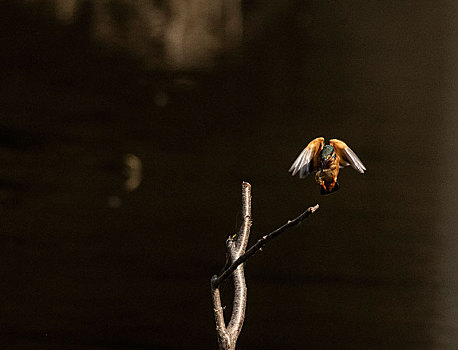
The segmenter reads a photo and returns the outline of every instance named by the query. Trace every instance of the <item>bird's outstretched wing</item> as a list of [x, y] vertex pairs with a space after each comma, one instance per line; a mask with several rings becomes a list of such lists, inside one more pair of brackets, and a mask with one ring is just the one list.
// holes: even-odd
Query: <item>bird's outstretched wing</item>
[[318, 137], [310, 142], [299, 155], [289, 170], [293, 176], [299, 173], [299, 178], [304, 178], [315, 169], [316, 165], [316, 157], [318, 153], [322, 150], [324, 142], [324, 137]]
[[328, 142], [332, 145], [336, 153], [340, 158], [340, 165], [347, 166], [351, 165], [354, 169], [361, 173], [365, 173], [366, 169], [364, 165], [352, 149], [347, 146], [346, 143], [337, 139], [333, 139]]

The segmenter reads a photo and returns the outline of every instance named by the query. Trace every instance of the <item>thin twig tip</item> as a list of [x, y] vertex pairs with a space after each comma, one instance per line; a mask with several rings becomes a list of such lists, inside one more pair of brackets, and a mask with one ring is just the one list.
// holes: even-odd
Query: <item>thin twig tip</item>
[[217, 288], [218, 286], [218, 277], [217, 275], [213, 275], [211, 278], [211, 287], [213, 288]]
[[313, 213], [317, 210], [319, 209], [319, 204], [314, 205], [316, 206], [310, 207], [311, 213]]

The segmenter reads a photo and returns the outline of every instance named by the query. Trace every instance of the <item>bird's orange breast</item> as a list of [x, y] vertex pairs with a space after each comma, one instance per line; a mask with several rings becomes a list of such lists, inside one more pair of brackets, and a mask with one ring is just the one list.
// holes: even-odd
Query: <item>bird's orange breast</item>
[[321, 163], [319, 166], [317, 171], [316, 178], [317, 182], [333, 182], [337, 179], [339, 172], [339, 158], [338, 155], [335, 159], [329, 162], [324, 166], [323, 170], [321, 170]]

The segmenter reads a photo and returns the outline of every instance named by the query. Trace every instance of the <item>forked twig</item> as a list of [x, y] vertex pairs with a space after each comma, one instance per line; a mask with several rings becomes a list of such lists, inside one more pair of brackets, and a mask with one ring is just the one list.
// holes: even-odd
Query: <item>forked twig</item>
[[[219, 276], [215, 275], [211, 278], [211, 286], [212, 300], [218, 340], [219, 348], [223, 350], [234, 350], [239, 335], [243, 325], [245, 315], [247, 294], [243, 266], [244, 261], [245, 262], [265, 245], [269, 241], [276, 237], [288, 229], [300, 223], [319, 208], [318, 204], [309, 208], [304, 212], [294, 219], [289, 221], [277, 229], [259, 239], [255, 244], [245, 252], [248, 241], [252, 224], [251, 207], [251, 185], [246, 182], [242, 182], [242, 212], [243, 216], [242, 223], [239, 233], [234, 237], [229, 237], [226, 242], [227, 254], [230, 260], [224, 270]], [[231, 318], [227, 327], [225, 323], [219, 288], [220, 284], [227, 279], [232, 274], [234, 281], [234, 295], [232, 313]]]

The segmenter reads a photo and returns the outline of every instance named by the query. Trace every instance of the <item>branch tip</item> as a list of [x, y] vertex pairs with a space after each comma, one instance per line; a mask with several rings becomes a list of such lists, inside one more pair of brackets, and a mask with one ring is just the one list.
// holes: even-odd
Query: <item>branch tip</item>
[[213, 275], [211, 278], [211, 286], [213, 289], [218, 287], [218, 277], [217, 275]]

